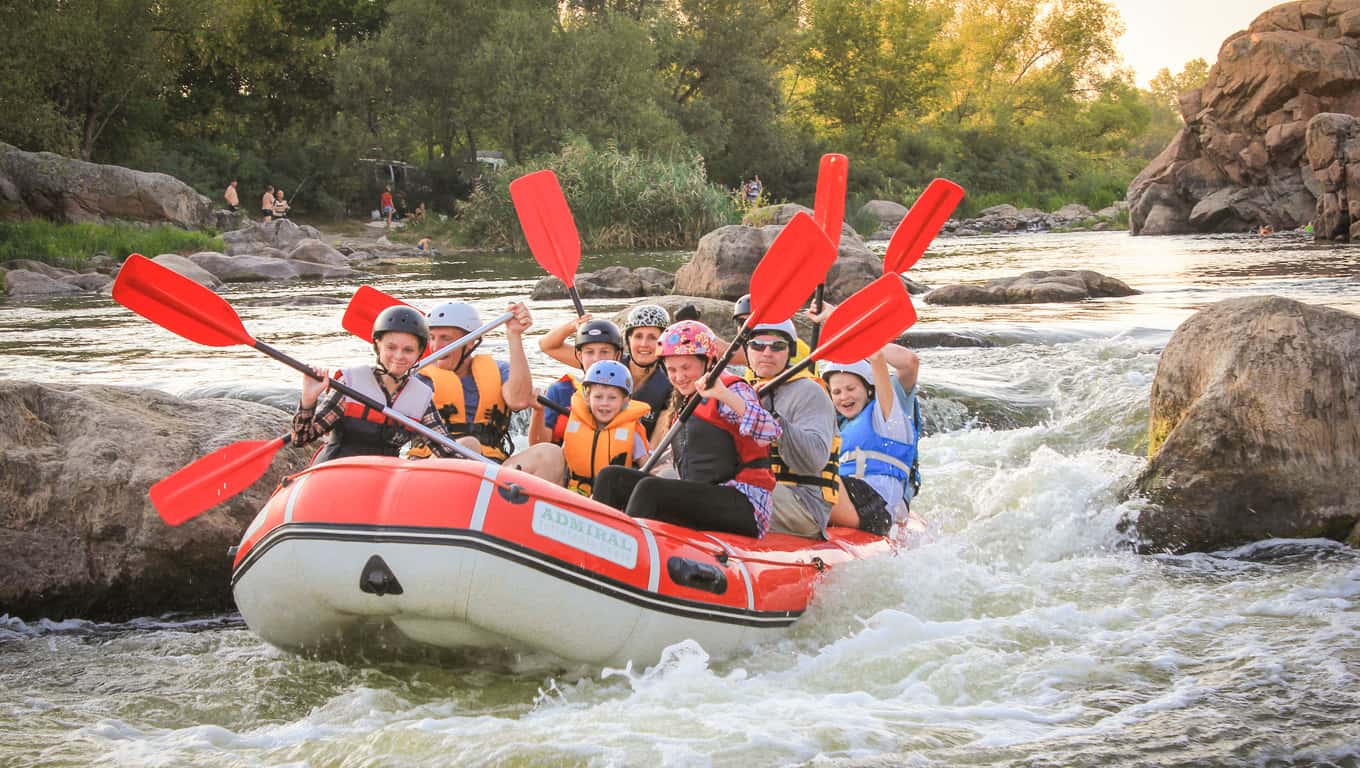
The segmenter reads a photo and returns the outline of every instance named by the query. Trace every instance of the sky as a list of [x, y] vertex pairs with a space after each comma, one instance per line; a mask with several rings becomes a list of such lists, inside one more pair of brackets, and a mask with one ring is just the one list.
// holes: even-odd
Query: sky
[[1125, 24], [1126, 32], [1119, 42], [1119, 49], [1127, 65], [1135, 68], [1137, 85], [1145, 87], [1163, 66], [1178, 73], [1187, 61], [1198, 57], [1203, 58], [1212, 66], [1223, 41], [1234, 32], [1245, 29], [1261, 12], [1280, 4], [1283, 0], [1113, 0]]

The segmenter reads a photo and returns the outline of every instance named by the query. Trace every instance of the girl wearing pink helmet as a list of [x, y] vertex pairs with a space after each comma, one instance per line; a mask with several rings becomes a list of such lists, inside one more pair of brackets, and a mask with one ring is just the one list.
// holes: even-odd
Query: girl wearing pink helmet
[[767, 532], [771, 510], [771, 492], [775, 483], [769, 462], [769, 444], [782, 434], [777, 420], [760, 406], [755, 390], [740, 378], [724, 373], [709, 387], [704, 387], [706, 375], [717, 358], [717, 341], [710, 328], [699, 322], [686, 320], [671, 325], [661, 332], [660, 354], [674, 389], [671, 413], [679, 413], [685, 398], [696, 396], [702, 398], [698, 407], [677, 433], [668, 456], [679, 479], [646, 475], [637, 470], [614, 466], [603, 468], [596, 477], [593, 497], [636, 517], [655, 519], [699, 529], [730, 532], [759, 538]]

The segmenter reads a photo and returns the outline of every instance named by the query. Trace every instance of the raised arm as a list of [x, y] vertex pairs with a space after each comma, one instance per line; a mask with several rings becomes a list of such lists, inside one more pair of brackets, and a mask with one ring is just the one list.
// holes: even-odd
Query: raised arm
[[502, 394], [508, 408], [514, 411], [529, 407], [533, 400], [533, 386], [532, 379], [523, 345], [523, 334], [532, 324], [532, 318], [526, 305], [521, 302], [511, 304], [507, 311], [514, 313], [514, 317], [506, 324], [510, 361], [510, 371], [507, 379], [502, 386]]
[[574, 349], [567, 343], [567, 339], [573, 336], [580, 325], [593, 318], [589, 312], [577, 318], [571, 319], [554, 328], [538, 340], [539, 348], [543, 353], [556, 360], [574, 368], [580, 368], [580, 364], [574, 353]]
[[920, 363], [919, 357], [914, 351], [896, 343], [890, 343], [883, 348], [882, 353], [886, 360], [887, 364], [896, 370], [898, 378], [905, 392], [909, 393], [917, 385]]

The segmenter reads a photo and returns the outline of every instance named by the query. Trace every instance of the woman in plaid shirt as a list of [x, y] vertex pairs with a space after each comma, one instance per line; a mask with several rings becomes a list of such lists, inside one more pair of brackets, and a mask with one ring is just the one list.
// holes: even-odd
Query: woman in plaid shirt
[[[411, 369], [427, 345], [428, 330], [424, 316], [410, 307], [396, 306], [384, 310], [375, 321], [373, 334], [377, 365], [346, 368], [339, 372], [339, 378], [351, 387], [424, 425], [434, 431], [447, 436], [443, 421], [433, 403], [433, 389]], [[425, 437], [410, 434], [400, 425], [387, 419], [383, 414], [328, 388], [328, 371], [318, 368], [319, 380], [304, 376], [301, 399], [292, 423], [292, 440], [297, 445], [304, 445], [325, 436], [327, 444], [314, 463], [350, 456], [371, 455], [398, 456], [402, 445], [409, 441], [414, 445], [427, 445]], [[449, 457], [453, 452], [436, 442], [428, 445], [438, 456]]]

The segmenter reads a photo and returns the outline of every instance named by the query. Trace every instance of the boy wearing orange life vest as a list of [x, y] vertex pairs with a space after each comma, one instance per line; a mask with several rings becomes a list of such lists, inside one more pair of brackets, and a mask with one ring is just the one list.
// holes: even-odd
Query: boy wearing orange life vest
[[[597, 320], [588, 315], [568, 322], [554, 329], [539, 342], [541, 349], [559, 348], [566, 349], [565, 339], [574, 331], [574, 346], [570, 346], [574, 364], [584, 372], [599, 360], [619, 360], [623, 352], [624, 342], [621, 332], [613, 322], [603, 319]], [[556, 411], [546, 411], [536, 398], [530, 405], [533, 409], [528, 432], [530, 446], [548, 442], [562, 445], [567, 419]], [[566, 374], [547, 388], [543, 393], [545, 398], [568, 410], [573, 397], [580, 389], [580, 382], [570, 374]]]
[[646, 431], [641, 420], [652, 410], [645, 402], [629, 400], [632, 390], [632, 377], [627, 367], [618, 361], [606, 360], [592, 364], [583, 378], [581, 390], [572, 397], [570, 416], [567, 420], [562, 448], [566, 466], [566, 487], [583, 495], [589, 495], [596, 473], [606, 465], [632, 467], [642, 462], [648, 454]]

